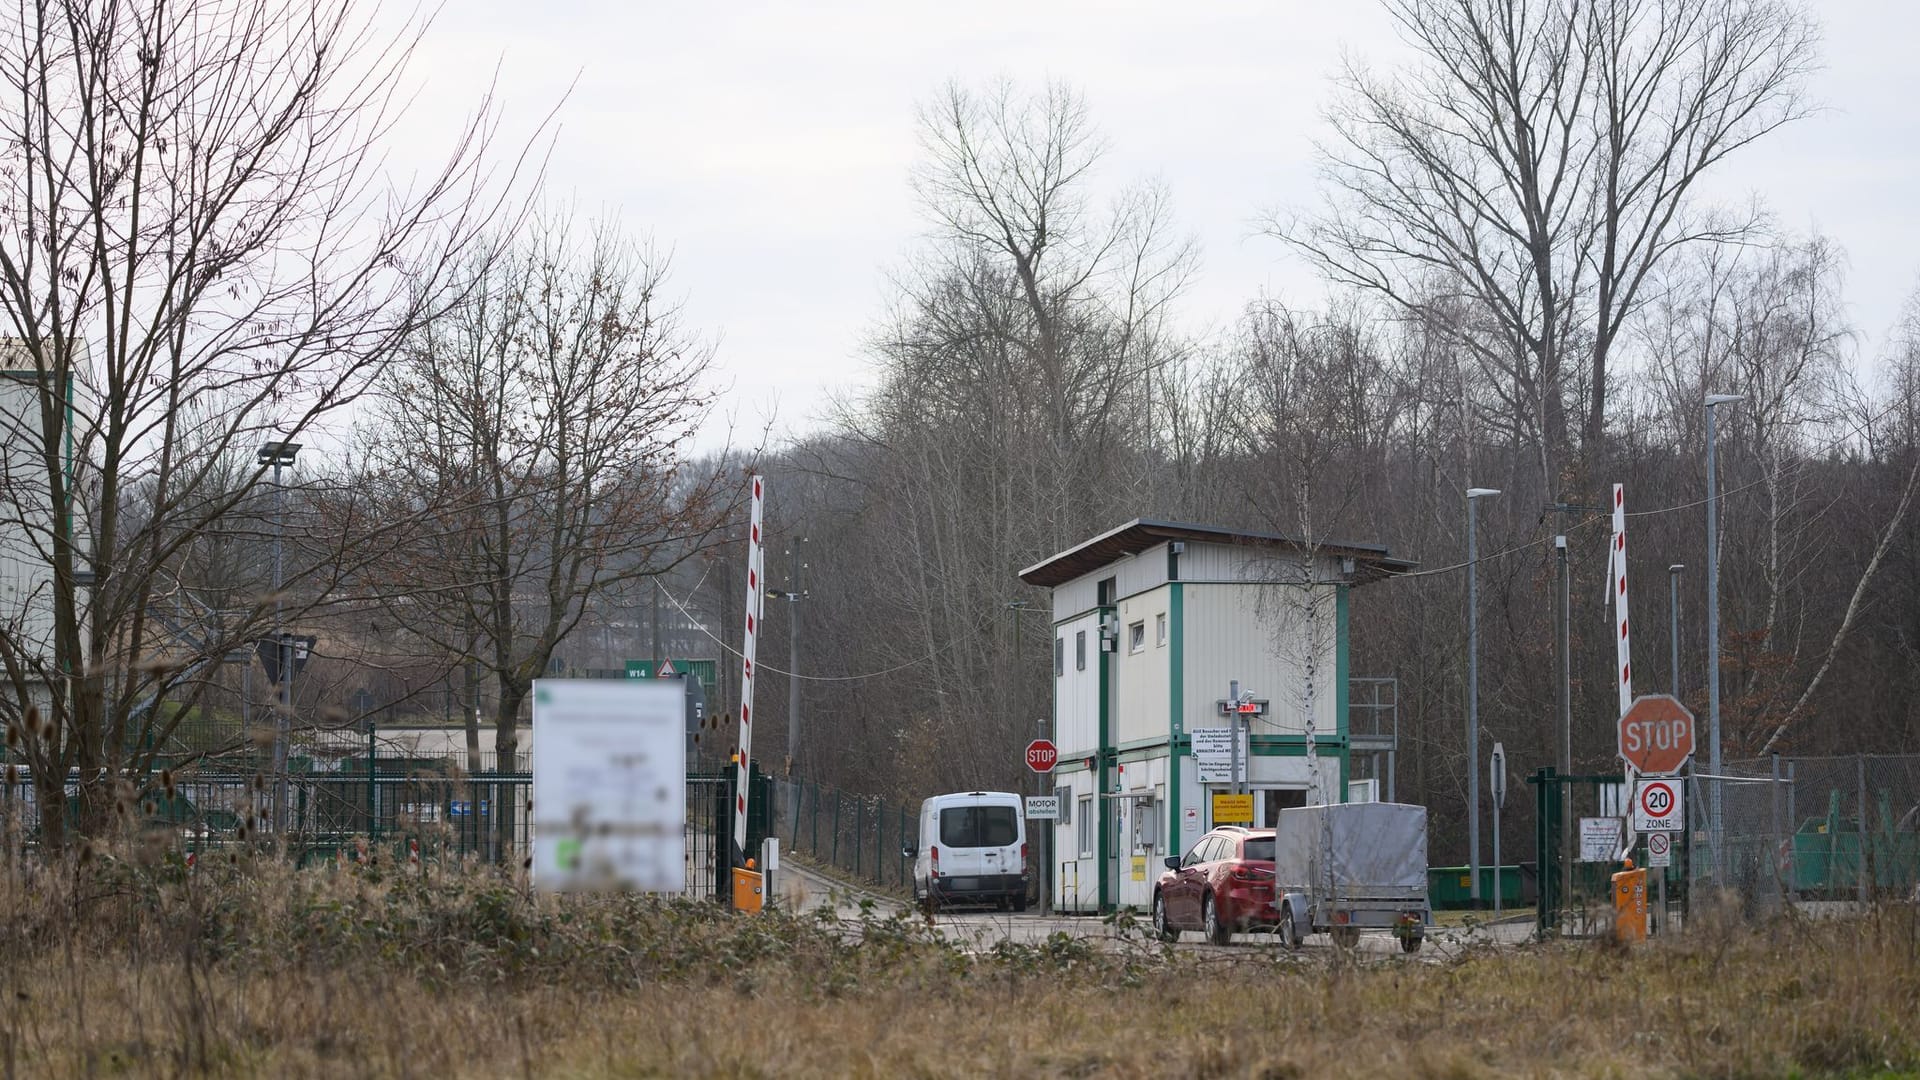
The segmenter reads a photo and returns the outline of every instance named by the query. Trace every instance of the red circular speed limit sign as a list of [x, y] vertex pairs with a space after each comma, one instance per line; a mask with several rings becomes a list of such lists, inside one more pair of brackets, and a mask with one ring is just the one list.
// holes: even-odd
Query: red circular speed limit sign
[[1672, 812], [1675, 801], [1674, 791], [1670, 784], [1662, 781], [1645, 784], [1641, 791], [1640, 798], [1642, 811], [1648, 818], [1665, 818]]

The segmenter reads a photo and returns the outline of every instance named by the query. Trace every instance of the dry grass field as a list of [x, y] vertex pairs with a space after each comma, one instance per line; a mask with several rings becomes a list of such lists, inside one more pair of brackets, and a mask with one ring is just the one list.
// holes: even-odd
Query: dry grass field
[[1896, 907], [1856, 921], [1745, 923], [1700, 918], [1689, 936], [1628, 952], [1586, 943], [1475, 950], [1449, 962], [1240, 949], [1177, 952], [1134, 940], [1113, 947], [1064, 937], [970, 955], [910, 920], [730, 916], [708, 906], [631, 897], [550, 900], [485, 870], [353, 866], [295, 873], [266, 858], [185, 869], [172, 859], [95, 856], [54, 869], [14, 867], [0, 883], [0, 931], [6, 953], [0, 1060], [5, 1076], [379, 1076], [383, 1077], [898, 1076], [1875, 1076], [1920, 1073], [1920, 952], [1914, 911]]

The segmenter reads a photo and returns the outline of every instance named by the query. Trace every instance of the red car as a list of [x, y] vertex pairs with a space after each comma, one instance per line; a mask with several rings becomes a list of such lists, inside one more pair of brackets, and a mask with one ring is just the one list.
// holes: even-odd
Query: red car
[[1212, 943], [1226, 945], [1233, 933], [1258, 925], [1274, 925], [1280, 920], [1274, 901], [1274, 831], [1225, 826], [1207, 833], [1183, 856], [1168, 856], [1153, 895], [1153, 927], [1162, 940], [1175, 941], [1183, 930], [1200, 930]]

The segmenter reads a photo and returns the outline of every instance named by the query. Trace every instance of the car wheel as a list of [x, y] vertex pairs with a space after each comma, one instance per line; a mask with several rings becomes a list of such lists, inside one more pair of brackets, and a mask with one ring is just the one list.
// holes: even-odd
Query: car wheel
[[1221, 920], [1213, 896], [1208, 893], [1203, 900], [1203, 915], [1204, 933], [1208, 940], [1217, 945], [1228, 945], [1231, 938], [1231, 928]]
[[1420, 949], [1423, 942], [1423, 936], [1419, 935], [1409, 935], [1401, 939], [1401, 946], [1404, 952], [1411, 954], [1416, 952]]
[[1297, 951], [1303, 946], [1302, 938], [1295, 921], [1290, 902], [1283, 902], [1280, 913], [1279, 933], [1282, 946], [1291, 951]]
[[1156, 892], [1154, 899], [1152, 913], [1152, 923], [1155, 934], [1164, 942], [1176, 942], [1181, 932], [1172, 926], [1168, 920], [1164, 896]]

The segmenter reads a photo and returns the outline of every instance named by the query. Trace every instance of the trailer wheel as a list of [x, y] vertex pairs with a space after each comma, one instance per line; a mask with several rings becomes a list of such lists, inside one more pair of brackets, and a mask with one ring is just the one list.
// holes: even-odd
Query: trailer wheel
[[1204, 932], [1207, 939], [1216, 945], [1229, 945], [1231, 938], [1231, 928], [1221, 921], [1213, 896], [1209, 893], [1203, 898], [1203, 918]]
[[1423, 941], [1423, 935], [1407, 935], [1401, 939], [1401, 947], [1403, 952], [1411, 954], [1416, 952], [1421, 948]]
[[1283, 902], [1280, 914], [1279, 934], [1282, 945], [1290, 951], [1297, 951], [1303, 946], [1302, 938], [1294, 919], [1294, 915], [1290, 902]]
[[1350, 926], [1338, 926], [1330, 932], [1335, 945], [1341, 949], [1350, 950], [1357, 946], [1360, 935], [1359, 930]]

